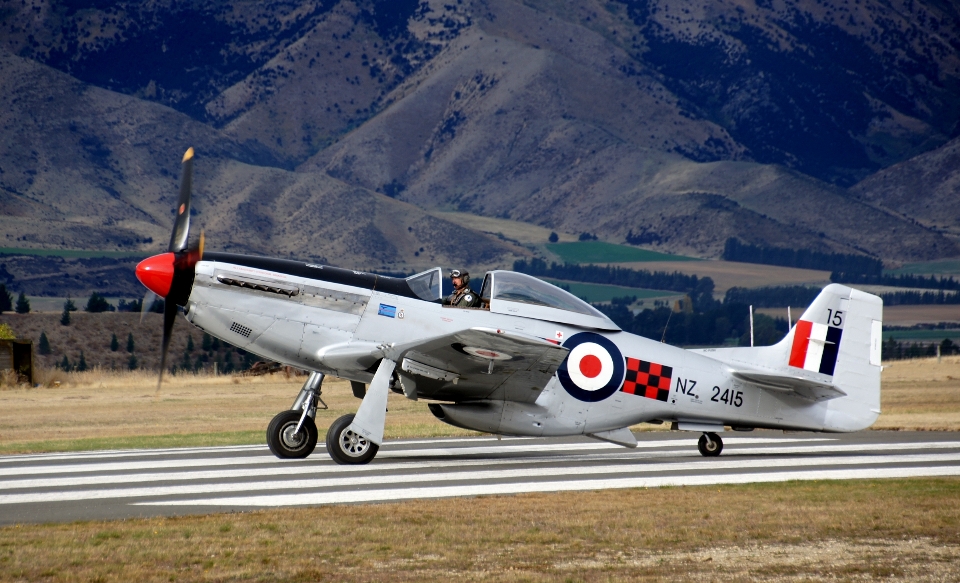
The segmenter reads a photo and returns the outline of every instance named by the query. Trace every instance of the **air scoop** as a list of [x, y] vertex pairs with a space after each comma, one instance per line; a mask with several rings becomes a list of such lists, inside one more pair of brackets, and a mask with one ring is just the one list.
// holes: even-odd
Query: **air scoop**
[[169, 252], [150, 257], [140, 262], [136, 268], [136, 276], [143, 285], [161, 297], [166, 297], [170, 291], [173, 282], [175, 270], [175, 254]]

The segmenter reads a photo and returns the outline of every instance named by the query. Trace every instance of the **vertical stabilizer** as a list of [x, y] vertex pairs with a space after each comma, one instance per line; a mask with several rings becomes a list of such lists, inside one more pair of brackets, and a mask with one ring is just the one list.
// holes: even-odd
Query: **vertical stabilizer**
[[790, 346], [788, 368], [794, 371], [803, 371], [832, 379], [832, 384], [846, 393], [847, 397], [830, 401], [825, 426], [849, 430], [869, 427], [880, 413], [880, 359], [882, 336], [882, 300], [877, 296], [837, 284], [832, 284], [824, 289], [800, 318], [790, 334], [782, 342]]
[[751, 348], [714, 349], [700, 352], [730, 365], [732, 374], [739, 379], [789, 393], [816, 404], [820, 412], [814, 415], [826, 431], [854, 431], [867, 428], [874, 423], [880, 412], [880, 360], [882, 336], [882, 301], [879, 297], [840, 284], [831, 284], [823, 289], [784, 338], [774, 346]]

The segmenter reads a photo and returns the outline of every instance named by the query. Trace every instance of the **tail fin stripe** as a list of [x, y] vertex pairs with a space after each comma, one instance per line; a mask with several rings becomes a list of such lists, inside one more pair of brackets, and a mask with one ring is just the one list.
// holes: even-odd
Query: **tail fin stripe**
[[806, 370], [818, 373], [820, 369], [827, 337], [827, 325], [819, 323], [812, 323], [805, 361], [803, 367]]
[[842, 334], [842, 329], [835, 327], [829, 327], [827, 331], [826, 343], [823, 349], [823, 355], [818, 372], [833, 376], [839, 351], [839, 346]]
[[812, 322], [801, 320], [796, 323], [794, 338], [789, 363], [791, 367], [804, 368], [811, 330], [812, 330]]

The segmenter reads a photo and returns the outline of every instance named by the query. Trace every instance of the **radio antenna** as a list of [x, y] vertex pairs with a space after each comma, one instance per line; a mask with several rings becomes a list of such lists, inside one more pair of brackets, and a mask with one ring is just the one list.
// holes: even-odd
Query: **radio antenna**
[[661, 343], [665, 343], [665, 338], [666, 334], [673, 311], [671, 310], [668, 316], [668, 319], [665, 325], [662, 336], [661, 341]]

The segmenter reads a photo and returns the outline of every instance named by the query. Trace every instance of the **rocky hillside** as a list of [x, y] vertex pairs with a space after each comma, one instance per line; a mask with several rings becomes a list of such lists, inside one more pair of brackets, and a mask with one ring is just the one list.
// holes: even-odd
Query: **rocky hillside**
[[851, 192], [872, 204], [897, 211], [916, 220], [926, 227], [939, 230], [955, 237], [960, 236], [960, 138], [956, 138], [941, 147], [878, 172], [851, 188]]
[[168, 237], [180, 153], [188, 144], [198, 148], [195, 208], [212, 248], [318, 259], [366, 268], [399, 269], [431, 263], [494, 264], [530, 251], [433, 217], [424, 211], [455, 210], [528, 222], [569, 233], [589, 232], [612, 242], [630, 241], [702, 256], [717, 256], [728, 236], [766, 245], [873, 254], [891, 262], [958, 256], [956, 219], [949, 209], [957, 187], [924, 188], [924, 180], [894, 179], [960, 135], [960, 13], [955, 5], [931, 0], [586, 0], [478, 0], [453, 3], [407, 0], [139, 2], [32, 0], [0, 9], [0, 217], [3, 246], [157, 250]]

